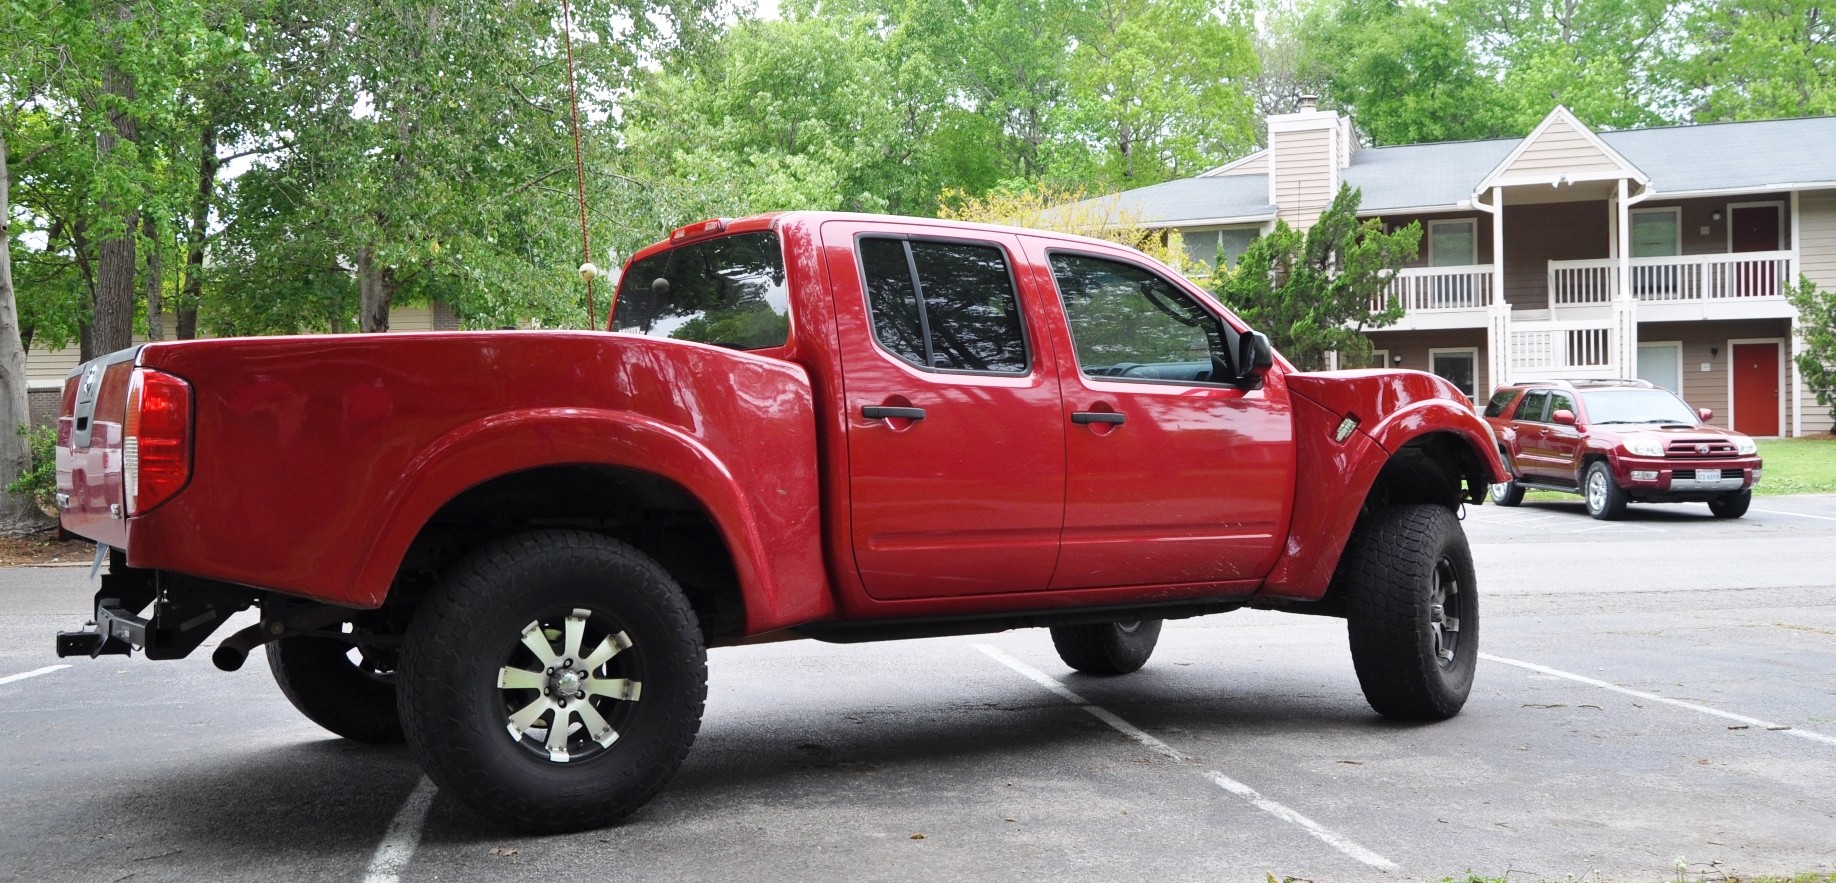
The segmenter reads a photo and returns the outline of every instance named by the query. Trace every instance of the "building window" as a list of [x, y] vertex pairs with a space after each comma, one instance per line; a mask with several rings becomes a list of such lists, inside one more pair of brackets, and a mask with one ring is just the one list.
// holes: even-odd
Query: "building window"
[[1258, 227], [1235, 229], [1180, 231], [1186, 255], [1195, 267], [1193, 273], [1202, 277], [1211, 275], [1221, 263], [1225, 266], [1233, 266], [1248, 246], [1261, 233]]
[[1366, 367], [1371, 368], [1388, 368], [1390, 359], [1389, 350], [1385, 349], [1373, 349]]
[[1454, 384], [1471, 401], [1475, 399], [1477, 384], [1477, 348], [1460, 348], [1430, 349], [1430, 372]]
[[1472, 219], [1431, 221], [1428, 224], [1429, 265], [1437, 267], [1470, 266], [1477, 264], [1476, 245], [1476, 222]]
[[1677, 256], [1680, 252], [1680, 208], [1633, 209], [1631, 213], [1631, 258]]
[[1681, 342], [1646, 343], [1641, 341], [1638, 348], [1637, 377], [1681, 395], [1682, 387]]

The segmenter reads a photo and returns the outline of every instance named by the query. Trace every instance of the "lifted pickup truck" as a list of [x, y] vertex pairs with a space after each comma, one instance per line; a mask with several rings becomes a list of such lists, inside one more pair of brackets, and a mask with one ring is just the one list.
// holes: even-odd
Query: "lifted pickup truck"
[[97, 542], [108, 563], [89, 628], [58, 635], [58, 654], [184, 658], [236, 612], [259, 607], [260, 621], [219, 641], [212, 659], [229, 671], [262, 646], [282, 691], [308, 717], [340, 736], [375, 742], [407, 739], [434, 782], [498, 823], [562, 832], [611, 823], [645, 804], [675, 772], [696, 737], [706, 695], [706, 648], [798, 637], [854, 642], [1046, 627], [1066, 664], [1089, 674], [1125, 674], [1145, 664], [1165, 620], [1253, 607], [1345, 617], [1357, 676], [1371, 707], [1387, 716], [1434, 720], [1457, 714], [1469, 693], [1478, 649], [1477, 581], [1456, 513], [1505, 478], [1490, 431], [1448, 382], [1414, 371], [1297, 372], [1209, 295], [1133, 250], [1068, 235], [907, 218], [797, 213], [694, 224], [634, 256], [624, 270], [608, 332], [524, 331], [149, 342], [80, 366], [66, 382], [58, 426], [59, 502], [64, 529]]

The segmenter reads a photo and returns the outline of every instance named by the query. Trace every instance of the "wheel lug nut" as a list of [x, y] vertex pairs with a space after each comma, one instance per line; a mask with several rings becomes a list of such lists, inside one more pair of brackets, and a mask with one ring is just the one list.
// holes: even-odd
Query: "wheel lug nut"
[[551, 675], [554, 673], [555, 669], [550, 667], [545, 670], [545, 673]]
[[570, 658], [568, 658], [563, 661], [563, 667], [571, 668], [573, 664], [573, 660]]
[[584, 700], [586, 696], [585, 691], [580, 691], [575, 694], [575, 698], [579, 700]]

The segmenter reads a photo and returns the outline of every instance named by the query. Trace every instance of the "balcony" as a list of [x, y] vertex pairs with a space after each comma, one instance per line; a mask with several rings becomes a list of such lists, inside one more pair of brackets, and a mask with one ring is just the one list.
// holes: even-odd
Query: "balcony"
[[1506, 351], [1506, 376], [1513, 382], [1531, 379], [1556, 378], [1610, 378], [1618, 376], [1619, 366], [1613, 344], [1614, 326], [1612, 321], [1513, 321], [1508, 324], [1508, 341]]
[[[1632, 295], [1639, 304], [1640, 322], [1785, 317], [1795, 315], [1785, 297], [1785, 287], [1792, 283], [1793, 252], [1775, 251], [1667, 257], [1634, 258], [1627, 261]], [[1618, 260], [1609, 258], [1573, 261], [1550, 261], [1547, 269], [1550, 310], [1566, 315], [1604, 314], [1618, 291]]]
[[1486, 325], [1487, 311], [1494, 301], [1493, 281], [1494, 265], [1486, 264], [1451, 267], [1412, 268], [1400, 270], [1390, 285], [1372, 304], [1372, 310], [1382, 310], [1389, 302], [1400, 302], [1405, 311], [1403, 319], [1384, 330], [1408, 330], [1481, 327]]

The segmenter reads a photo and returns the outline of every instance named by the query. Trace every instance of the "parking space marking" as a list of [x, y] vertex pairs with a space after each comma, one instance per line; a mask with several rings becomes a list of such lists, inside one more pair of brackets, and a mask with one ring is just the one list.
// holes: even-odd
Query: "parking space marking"
[[1836, 521], [1836, 517], [1786, 511], [1755, 508], [1752, 508], [1748, 511], [1770, 514], [1775, 514], [1830, 521]]
[[[1189, 760], [1176, 749], [1107, 710], [1090, 702], [1057, 680], [991, 645], [977, 644], [978, 650], [1153, 751], [1177, 762], [1184, 763]], [[1226, 791], [1246, 799], [1259, 809], [1282, 820], [1298, 826], [1328, 845], [1366, 865], [1388, 871], [1398, 870], [1396, 864], [1317, 823], [1289, 807], [1265, 797], [1249, 786], [1217, 771], [1207, 771], [1206, 777]]]
[[31, 671], [4, 677], [0, 677], [0, 685], [10, 684], [72, 667], [69, 663], [44, 667]]
[[1725, 711], [1697, 704], [1623, 687], [1607, 682], [1533, 663], [1480, 653], [1479, 658], [1593, 686], [1645, 700], [1669, 705], [1808, 740], [1836, 746], [1836, 737]]
[[374, 854], [366, 872], [365, 883], [398, 883], [400, 873], [409, 863], [420, 842], [428, 810], [437, 790], [431, 781], [423, 776], [394, 818], [383, 840]]

